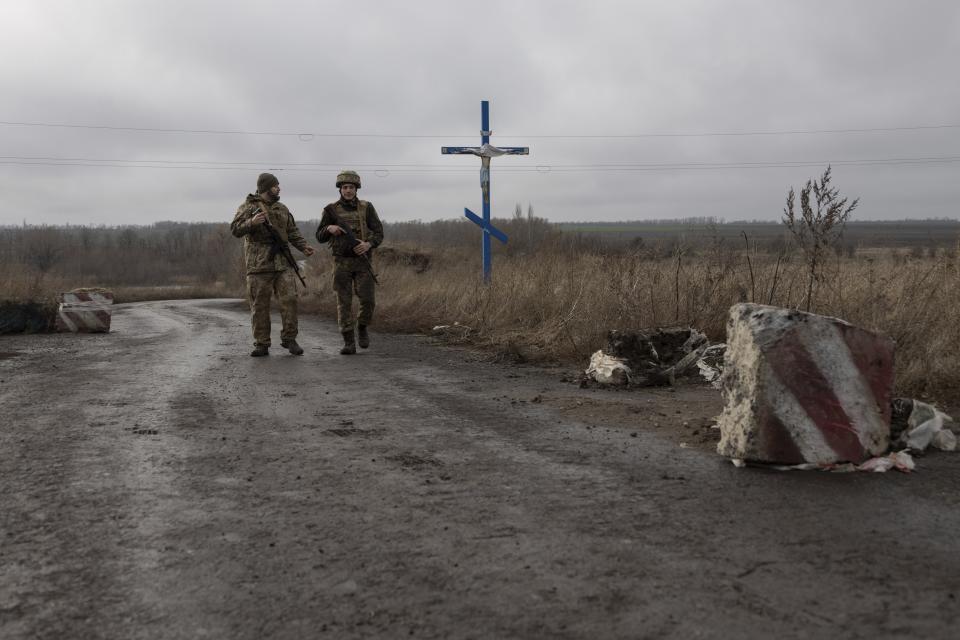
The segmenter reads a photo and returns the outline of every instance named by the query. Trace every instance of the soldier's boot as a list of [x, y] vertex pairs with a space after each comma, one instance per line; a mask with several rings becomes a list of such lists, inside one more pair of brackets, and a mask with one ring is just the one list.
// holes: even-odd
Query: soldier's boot
[[292, 355], [303, 355], [304, 351], [298, 344], [295, 339], [289, 339], [291, 340], [282, 341], [281, 346], [289, 350]]
[[344, 340], [344, 345], [340, 351], [340, 355], [351, 355], [356, 353], [356, 348], [353, 329], [342, 333]]
[[259, 344], [254, 347], [251, 353], [250, 352], [251, 357], [261, 357], [269, 355], [269, 347], [265, 345]]
[[358, 334], [357, 338], [358, 346], [362, 349], [367, 349], [370, 345], [369, 335], [367, 331], [367, 327], [364, 325], [358, 325]]

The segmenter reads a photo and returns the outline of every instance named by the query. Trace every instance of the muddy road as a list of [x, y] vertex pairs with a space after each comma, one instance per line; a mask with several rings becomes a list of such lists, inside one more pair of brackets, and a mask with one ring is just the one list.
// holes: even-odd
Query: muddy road
[[443, 348], [421, 337], [373, 335], [373, 348], [355, 357], [338, 356], [339, 337], [332, 321], [302, 319], [303, 358], [274, 346], [270, 358], [251, 358], [247, 313], [234, 301], [189, 301], [120, 305], [110, 335], [0, 336], [0, 638], [820, 638], [953, 638], [960, 625], [960, 455], [932, 454], [919, 460], [917, 474], [831, 474], [738, 469], [714, 453], [710, 420], [721, 408], [716, 391], [694, 386], [627, 393], [581, 389], [565, 377], [574, 372], [488, 363], [466, 351]]

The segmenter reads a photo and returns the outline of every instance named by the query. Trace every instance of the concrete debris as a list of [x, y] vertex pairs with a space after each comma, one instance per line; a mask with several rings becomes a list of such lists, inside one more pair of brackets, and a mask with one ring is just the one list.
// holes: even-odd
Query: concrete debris
[[730, 308], [722, 388], [726, 404], [718, 422], [722, 434], [717, 452], [731, 458], [792, 465], [804, 464], [825, 465], [848, 462], [860, 464], [889, 450], [894, 344], [892, 339], [858, 328], [840, 319], [769, 306], [742, 303]]
[[601, 384], [610, 385], [628, 385], [630, 382], [630, 368], [626, 365], [622, 359], [617, 358], [604, 354], [603, 350], [597, 350], [591, 357], [590, 363], [585, 373], [591, 379]]
[[715, 388], [720, 389], [722, 384], [721, 378], [723, 371], [726, 346], [725, 342], [713, 345], [707, 346], [702, 352], [696, 364], [702, 378], [709, 383]]
[[95, 288], [83, 288], [60, 294], [60, 304], [57, 311], [56, 324], [56, 330], [60, 332], [86, 333], [99, 332], [109, 332], [110, 328], [114, 298], [113, 293], [105, 289]]
[[591, 357], [591, 363], [585, 373], [585, 381], [592, 381], [601, 384], [621, 384], [635, 386], [657, 386], [673, 384], [677, 378], [696, 374], [699, 370], [698, 363], [710, 346], [705, 335], [693, 328], [674, 327], [637, 331], [612, 331], [608, 332], [606, 349], [594, 353]]

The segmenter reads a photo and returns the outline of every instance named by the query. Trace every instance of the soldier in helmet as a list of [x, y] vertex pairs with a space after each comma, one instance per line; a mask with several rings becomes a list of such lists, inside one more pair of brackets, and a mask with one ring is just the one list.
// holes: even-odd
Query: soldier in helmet
[[280, 187], [278, 179], [273, 174], [263, 173], [257, 179], [257, 193], [248, 195], [238, 209], [230, 228], [235, 237], [243, 237], [248, 291], [251, 305], [254, 346], [251, 357], [268, 356], [271, 339], [270, 309], [271, 297], [275, 293], [279, 301], [282, 322], [281, 345], [294, 355], [303, 355], [303, 349], [297, 344], [298, 326], [296, 281], [286, 259], [278, 250], [267, 225], [272, 226], [284, 244], [289, 242], [306, 256], [314, 255], [315, 250], [309, 246], [297, 227], [293, 216], [285, 205], [279, 202]]
[[[317, 240], [322, 243], [329, 242], [335, 261], [333, 287], [337, 297], [338, 323], [345, 342], [340, 354], [355, 354], [357, 344], [364, 349], [369, 347], [368, 327], [372, 320], [375, 304], [375, 284], [371, 261], [373, 250], [383, 242], [383, 227], [374, 206], [369, 202], [358, 199], [357, 192], [361, 186], [360, 176], [354, 171], [344, 170], [337, 176], [336, 185], [340, 192], [340, 200], [326, 205], [316, 234]], [[359, 300], [359, 311], [356, 321], [356, 333], [354, 329], [352, 302], [354, 290]]]

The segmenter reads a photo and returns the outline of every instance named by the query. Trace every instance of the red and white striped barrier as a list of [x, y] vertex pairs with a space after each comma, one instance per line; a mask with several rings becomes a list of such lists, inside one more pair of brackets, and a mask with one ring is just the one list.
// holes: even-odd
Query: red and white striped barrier
[[886, 452], [890, 443], [890, 405], [894, 375], [894, 340], [858, 328], [839, 319], [763, 305], [737, 304], [730, 311], [723, 378], [724, 409], [717, 423], [722, 433], [717, 452], [732, 458], [785, 464], [853, 462], [858, 463]]
[[110, 328], [112, 307], [114, 300], [112, 292], [104, 290], [89, 290], [80, 289], [66, 293], [62, 293], [56, 320], [56, 329], [60, 332], [109, 332]]

